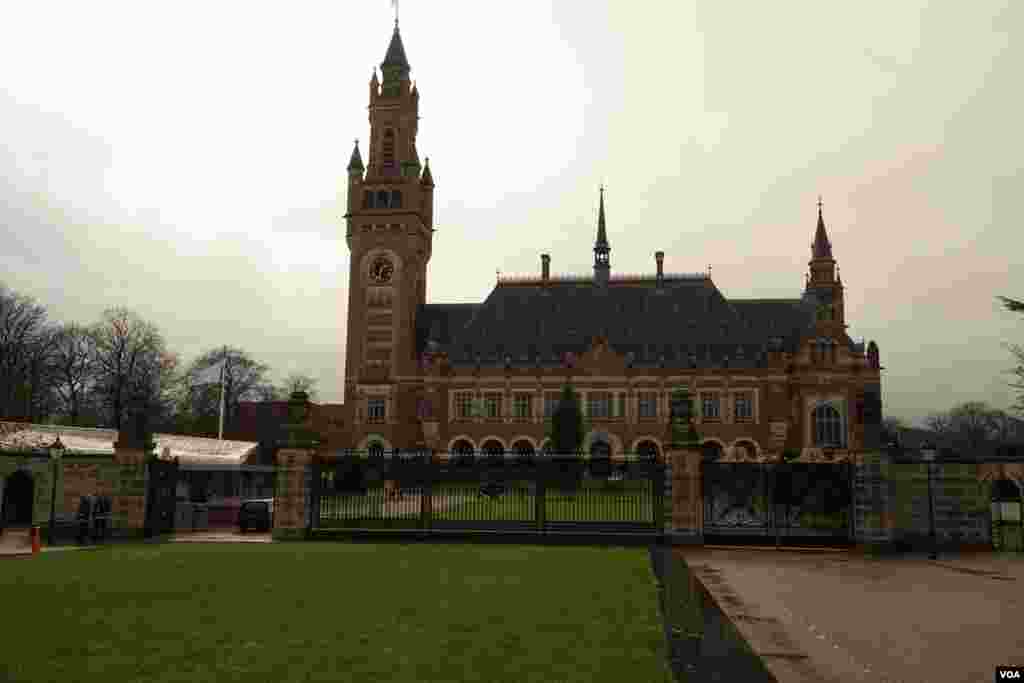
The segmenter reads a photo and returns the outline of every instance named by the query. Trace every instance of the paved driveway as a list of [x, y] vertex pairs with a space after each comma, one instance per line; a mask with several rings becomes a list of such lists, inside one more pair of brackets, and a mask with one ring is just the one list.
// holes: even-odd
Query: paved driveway
[[1011, 556], [983, 555], [941, 557], [937, 562], [915, 557], [871, 559], [848, 554], [676, 548], [756, 650], [770, 655], [764, 658], [780, 681], [941, 681], [945, 683], [992, 681], [996, 664], [1024, 665], [1024, 555]]

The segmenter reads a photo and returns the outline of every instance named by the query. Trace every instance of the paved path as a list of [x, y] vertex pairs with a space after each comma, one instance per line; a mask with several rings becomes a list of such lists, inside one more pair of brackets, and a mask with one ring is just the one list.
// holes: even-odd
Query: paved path
[[677, 548], [757, 652], [773, 654], [764, 659], [780, 682], [801, 681], [942, 681], [946, 683], [990, 681], [998, 664], [1024, 665], [1024, 555], [1011, 556], [983, 555], [947, 556], [933, 562], [922, 557], [866, 558], [844, 553], [794, 553], [767, 551]]

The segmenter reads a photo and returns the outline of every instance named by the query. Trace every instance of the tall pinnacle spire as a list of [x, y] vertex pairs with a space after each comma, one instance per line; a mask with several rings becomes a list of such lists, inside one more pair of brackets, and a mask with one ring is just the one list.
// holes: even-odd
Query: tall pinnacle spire
[[607, 249], [608, 245], [606, 229], [605, 211], [603, 197], [603, 186], [601, 186], [600, 191], [598, 225], [597, 239], [595, 245], [595, 250], [602, 247]]
[[603, 186], [601, 186], [600, 191], [598, 224], [597, 237], [594, 248], [595, 259], [594, 262], [594, 269], [595, 283], [602, 284], [607, 283], [610, 273], [609, 253], [610, 249], [609, 244], [607, 239], [605, 213], [603, 197]]
[[362, 161], [358, 144], [358, 140], [356, 140], [347, 170], [350, 172], [357, 172], [361, 173], [364, 169], [364, 165]]
[[819, 195], [818, 206], [818, 217], [814, 241], [812, 245], [812, 258], [817, 259], [832, 259], [831, 245], [828, 239], [822, 213], [822, 202]]

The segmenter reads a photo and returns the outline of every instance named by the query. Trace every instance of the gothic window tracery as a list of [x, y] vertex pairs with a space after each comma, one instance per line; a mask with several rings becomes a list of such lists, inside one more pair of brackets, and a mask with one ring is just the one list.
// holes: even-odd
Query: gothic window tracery
[[839, 411], [832, 404], [822, 404], [815, 408], [812, 414], [812, 422], [815, 445], [819, 447], [842, 447], [844, 441], [843, 437], [842, 418]]

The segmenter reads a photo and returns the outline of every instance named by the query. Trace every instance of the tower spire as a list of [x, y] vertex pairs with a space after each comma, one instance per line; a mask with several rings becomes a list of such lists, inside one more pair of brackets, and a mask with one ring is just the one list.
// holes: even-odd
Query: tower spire
[[595, 243], [594, 250], [595, 257], [594, 264], [594, 275], [595, 283], [599, 284], [603, 284], [607, 283], [610, 273], [610, 268], [609, 255], [610, 249], [606, 232], [606, 226], [605, 211], [603, 197], [604, 189], [602, 184], [599, 191], [599, 210], [597, 236]]
[[393, 97], [406, 94], [408, 90], [411, 68], [406, 55], [396, 18], [394, 30], [384, 59], [380, 66], [382, 74], [382, 94], [388, 97]]
[[822, 212], [822, 201], [819, 194], [818, 203], [818, 217], [814, 240], [812, 247], [812, 259], [832, 259], [831, 245], [828, 238]]

